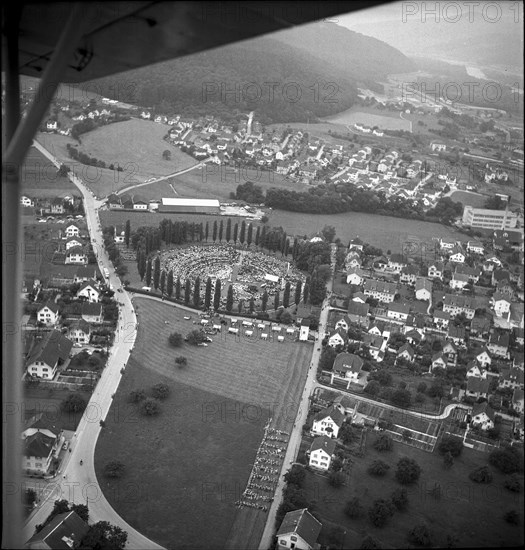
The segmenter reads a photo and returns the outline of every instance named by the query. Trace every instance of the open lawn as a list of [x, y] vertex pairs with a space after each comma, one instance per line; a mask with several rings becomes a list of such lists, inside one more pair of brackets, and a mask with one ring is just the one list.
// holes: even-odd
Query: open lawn
[[400, 118], [399, 112], [382, 111], [377, 109], [363, 107], [355, 104], [352, 108], [325, 119], [325, 122], [330, 122], [338, 124], [351, 125], [358, 123], [366, 125], [370, 127], [377, 126], [381, 129], [400, 130], [410, 130], [410, 121]]
[[451, 200], [455, 202], [461, 202], [464, 206], [467, 205], [477, 208], [483, 208], [488, 196], [481, 195], [481, 194], [463, 191], [456, 191], [450, 195]]
[[[312, 348], [295, 342], [278, 343], [240, 340], [232, 335], [215, 335], [208, 347], [194, 347], [185, 343], [179, 348], [170, 348], [166, 339], [172, 331], [185, 334], [197, 327], [183, 318], [186, 312], [170, 305], [145, 298], [134, 298], [139, 324], [137, 341], [107, 419], [107, 427], [102, 433], [96, 449], [96, 471], [108, 499], [122, 517], [141, 532], [168, 548], [256, 548], [267, 516], [262, 511], [235, 507], [234, 503], [244, 491], [266, 423], [272, 418], [272, 425], [289, 431], [293, 423], [304, 382]], [[147, 391], [159, 381], [171, 386], [171, 395], [161, 403], [162, 410], [158, 418], [142, 417], [127, 400], [130, 390], [141, 388]], [[120, 483], [106, 480], [102, 471], [105, 463], [115, 458], [126, 464], [127, 471]], [[178, 368], [173, 360], [181, 354], [189, 360], [186, 367]], [[128, 487], [134, 487], [133, 495], [122, 496]]]
[[56, 167], [34, 147], [31, 147], [23, 162], [20, 174], [20, 180], [22, 187], [22, 193], [32, 198], [49, 198], [71, 196], [73, 195], [80, 196], [80, 193], [74, 184], [73, 185], [67, 177], [58, 176]]
[[307, 214], [278, 210], [274, 210], [270, 212], [268, 226], [281, 226], [290, 235], [305, 235], [309, 236], [321, 230], [326, 225], [332, 225], [336, 230], [336, 234], [346, 245], [349, 240], [359, 236], [362, 240], [382, 249], [384, 251], [401, 252], [403, 244], [406, 240], [430, 242], [435, 238], [449, 238], [465, 242], [468, 237], [449, 227], [435, 223], [354, 212], [335, 214]]
[[[468, 476], [471, 471], [480, 466], [487, 465], [488, 455], [465, 448], [450, 470], [444, 470], [442, 457], [436, 452], [431, 454], [401, 443], [394, 443], [393, 452], [379, 453], [373, 449], [372, 444], [377, 436], [369, 432], [367, 436], [366, 452], [363, 458], [354, 458], [346, 485], [339, 489], [332, 488], [326, 480], [309, 472], [305, 484], [309, 500], [317, 500], [317, 510], [322, 518], [340, 525], [347, 531], [341, 548], [359, 548], [364, 537], [370, 535], [380, 543], [382, 548], [404, 548], [411, 547], [407, 540], [407, 532], [416, 524], [426, 523], [432, 533], [432, 547], [447, 547], [447, 535], [454, 536], [456, 547], [498, 547], [523, 545], [523, 534], [521, 528], [509, 525], [502, 517], [507, 510], [516, 509], [520, 515], [520, 524], [523, 524], [523, 497], [510, 492], [503, 487], [504, 476], [494, 469], [494, 481], [489, 485], [482, 485], [471, 482]], [[395, 479], [396, 462], [403, 456], [413, 458], [421, 467], [422, 473], [418, 483], [408, 487], [409, 505], [406, 512], [396, 512], [383, 528], [374, 527], [368, 518], [368, 509], [376, 499], [383, 498], [388, 499], [395, 489], [402, 487]], [[350, 519], [344, 513], [345, 503], [353, 497], [358, 497], [366, 512], [360, 519]], [[365, 471], [374, 460], [382, 460], [391, 466], [385, 477], [372, 477]], [[434, 497], [430, 492], [437, 484], [441, 486], [441, 498]]]

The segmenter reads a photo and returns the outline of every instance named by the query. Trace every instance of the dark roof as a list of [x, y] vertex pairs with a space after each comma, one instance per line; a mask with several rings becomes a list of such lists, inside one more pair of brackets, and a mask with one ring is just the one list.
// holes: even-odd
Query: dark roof
[[81, 319], [72, 323], [69, 328], [69, 331], [76, 330], [82, 330], [84, 333], [89, 334], [91, 329], [89, 324], [86, 320]]
[[364, 289], [372, 292], [377, 292], [384, 293], [395, 294], [397, 289], [397, 285], [393, 283], [379, 281], [372, 279], [367, 279], [364, 283]]
[[330, 456], [334, 454], [336, 446], [336, 441], [332, 438], [325, 436], [317, 436], [313, 441], [310, 448], [310, 452], [313, 452], [317, 450], [322, 449]]
[[78, 277], [84, 278], [87, 277], [94, 278], [96, 273], [96, 268], [93, 266], [79, 266], [74, 274]]
[[370, 307], [368, 303], [363, 303], [351, 301], [350, 300], [348, 308], [348, 315], [354, 315], [362, 317], [366, 317], [368, 315]]
[[343, 329], [342, 328], [338, 328], [338, 329], [334, 331], [330, 334], [329, 339], [330, 339], [336, 335], [337, 334], [342, 338], [345, 343], [348, 341], [348, 336], [347, 332]]
[[73, 345], [71, 341], [58, 331], [55, 330], [48, 333], [35, 348], [28, 359], [26, 364], [29, 365], [38, 360], [43, 362], [51, 367], [55, 366], [59, 359], [64, 360], [68, 357]]
[[395, 253], [391, 255], [389, 259], [389, 262], [402, 264], [406, 264], [406, 261], [403, 255], [401, 254]]
[[397, 355], [401, 355], [403, 352], [407, 351], [412, 358], [414, 355], [414, 351], [412, 347], [411, 347], [409, 343], [404, 343], [399, 349], [397, 353]]
[[495, 345], [500, 346], [506, 348], [509, 346], [510, 338], [510, 336], [508, 332], [495, 332], [490, 336], [489, 343], [491, 345]]
[[472, 298], [468, 296], [448, 294], [446, 294], [443, 301], [444, 305], [446, 305], [463, 308], [475, 309]]
[[53, 302], [49, 301], [48, 301], [40, 307], [37, 311], [39, 312], [46, 307], [48, 308], [55, 313], [59, 312], [59, 308], [57, 304]]
[[448, 330], [448, 336], [452, 338], [459, 338], [464, 339], [465, 337], [465, 329], [463, 326], [459, 326], [452, 324], [450, 324]]
[[418, 275], [420, 271], [418, 266], [414, 265], [408, 265], [404, 266], [401, 272], [402, 274], [413, 275], [417, 276]]
[[388, 310], [400, 313], [407, 314], [410, 312], [410, 305], [405, 303], [397, 302], [393, 302], [388, 305]]
[[334, 362], [333, 369], [337, 371], [344, 370], [349, 370], [352, 372], [360, 372], [362, 368], [364, 362], [362, 358], [356, 355], [346, 352], [342, 352], [337, 355]]
[[480, 403], [478, 403], [473, 406], [472, 413], [471, 413], [473, 418], [474, 417], [482, 413], [486, 413], [489, 418], [489, 419], [494, 420], [494, 410], [490, 407], [489, 403], [485, 401], [486, 402]]
[[90, 287], [99, 292], [96, 281], [95, 281], [92, 279], [89, 280], [84, 282], [79, 288], [78, 292], [80, 292], [85, 289], [85, 288]]
[[48, 458], [56, 441], [56, 437], [51, 437], [39, 431], [25, 439], [23, 445], [24, 445], [23, 456], [29, 457], [44, 458]]
[[277, 536], [293, 533], [295, 533], [299, 536], [312, 547], [314, 547], [322, 527], [322, 524], [310, 514], [307, 508], [288, 512], [285, 516], [277, 533]]
[[101, 315], [102, 311], [102, 304], [98, 303], [89, 303], [87, 302], [82, 304], [81, 314], [84, 315], [89, 315], [93, 316], [97, 315]]
[[29, 548], [42, 548], [44, 543], [48, 548], [55, 550], [68, 550], [78, 546], [88, 531], [89, 527], [87, 523], [74, 511], [69, 511], [55, 516], [50, 523], [39, 532], [33, 535], [25, 545]]
[[46, 430], [50, 431], [56, 435], [58, 435], [62, 431], [49, 421], [48, 417], [42, 412], [31, 417], [25, 422], [24, 431], [30, 429], [42, 430]]
[[321, 411], [316, 414], [314, 418], [316, 421], [321, 420], [330, 416], [335, 423], [339, 427], [343, 424], [344, 420], [344, 416], [338, 409], [333, 406], [328, 408]]
[[486, 393], [488, 392], [490, 384], [489, 378], [483, 378], [472, 376], [467, 379], [467, 389], [469, 392]]
[[434, 310], [433, 315], [434, 318], [449, 320], [450, 320], [450, 314], [451, 313], [440, 310]]

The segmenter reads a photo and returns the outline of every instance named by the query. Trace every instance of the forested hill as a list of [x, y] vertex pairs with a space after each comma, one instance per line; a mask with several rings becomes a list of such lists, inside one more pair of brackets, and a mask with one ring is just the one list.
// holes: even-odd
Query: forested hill
[[193, 55], [99, 80], [93, 84], [102, 95], [168, 114], [177, 113], [188, 116], [214, 114], [227, 119], [235, 116], [235, 112], [255, 110], [258, 118], [263, 123], [313, 120], [343, 111], [351, 107], [357, 97], [357, 85], [368, 85], [386, 72], [400, 72], [413, 69], [412, 62], [395, 49], [379, 41], [328, 23], [317, 23], [314, 30], [303, 27]]

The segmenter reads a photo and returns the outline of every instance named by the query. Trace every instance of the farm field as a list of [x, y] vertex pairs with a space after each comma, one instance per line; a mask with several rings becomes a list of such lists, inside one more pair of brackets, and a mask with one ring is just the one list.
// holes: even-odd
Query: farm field
[[[95, 457], [97, 476], [104, 480], [105, 494], [112, 505], [123, 518], [147, 536], [168, 548], [256, 548], [267, 516], [259, 510], [235, 507], [234, 503], [244, 491], [266, 423], [272, 417], [272, 425], [290, 430], [301, 394], [312, 348], [295, 342], [278, 343], [242, 340], [232, 335], [216, 335], [207, 348], [184, 345], [177, 349], [168, 347], [167, 336], [175, 330], [185, 335], [196, 326], [184, 318], [186, 311], [158, 301], [140, 297], [134, 299], [139, 321], [138, 337], [124, 376], [108, 415], [106, 427], [98, 441]], [[157, 418], [142, 417], [127, 400], [130, 390], [141, 388], [147, 390], [159, 381], [171, 386], [171, 395], [161, 403], [162, 411]], [[116, 458], [126, 464], [127, 470], [121, 481], [107, 484], [102, 472], [105, 462]], [[188, 366], [177, 368], [173, 359], [179, 355], [187, 357]], [[134, 495], [122, 499], [122, 490], [126, 487], [135, 487]], [[202, 517], [206, 517], [206, 529], [202, 529]]]
[[22, 187], [22, 194], [26, 194], [32, 198], [49, 198], [71, 196], [80, 196], [80, 193], [74, 184], [66, 177], [58, 176], [56, 167], [34, 147], [31, 147], [22, 165], [20, 175], [20, 179]]
[[401, 247], [406, 240], [418, 240], [429, 242], [434, 238], [452, 238], [462, 241], [468, 240], [467, 236], [456, 231], [449, 227], [435, 223], [354, 212], [335, 214], [307, 214], [277, 210], [272, 210], [269, 216], [268, 226], [281, 226], [288, 234], [309, 236], [319, 231], [326, 225], [332, 225], [336, 230], [336, 235], [345, 243], [358, 236], [364, 241], [381, 248], [385, 252], [389, 249], [393, 252], [401, 252]]
[[356, 123], [361, 123], [371, 127], [377, 126], [381, 129], [400, 130], [410, 130], [410, 121], [401, 119], [398, 112], [380, 111], [376, 109], [363, 107], [364, 106], [356, 105], [350, 109], [327, 118], [323, 121], [345, 125], [352, 125]]
[[[370, 535], [384, 548], [411, 548], [407, 540], [407, 533], [413, 526], [425, 522], [433, 534], [432, 547], [447, 547], [447, 534], [455, 537], [455, 547], [498, 547], [519, 546], [523, 544], [523, 534], [519, 526], [510, 526], [502, 517], [507, 510], [516, 509], [520, 516], [520, 525], [523, 521], [522, 497], [512, 493], [503, 487], [504, 476], [492, 468], [494, 479], [490, 485], [482, 485], [471, 482], [468, 476], [473, 469], [487, 464], [488, 454], [475, 451], [465, 448], [450, 470], [443, 469], [443, 458], [436, 452], [428, 453], [396, 441], [392, 452], [380, 453], [373, 449], [372, 444], [377, 436], [368, 432], [365, 457], [354, 459], [346, 485], [339, 489], [332, 488], [325, 479], [308, 472], [304, 483], [308, 499], [323, 503], [318, 510], [323, 519], [340, 525], [347, 531], [342, 548], [359, 548], [364, 537]], [[423, 471], [418, 483], [407, 487], [409, 502], [407, 512], [396, 512], [383, 528], [374, 527], [367, 517], [367, 510], [376, 499], [389, 497], [393, 491], [401, 486], [394, 478], [397, 462], [403, 455], [415, 459]], [[344, 513], [344, 505], [356, 495], [365, 509], [364, 517], [350, 520]], [[374, 460], [382, 460], [391, 466], [385, 477], [372, 477], [365, 471]], [[438, 483], [441, 487], [441, 498], [436, 498], [428, 492]]]

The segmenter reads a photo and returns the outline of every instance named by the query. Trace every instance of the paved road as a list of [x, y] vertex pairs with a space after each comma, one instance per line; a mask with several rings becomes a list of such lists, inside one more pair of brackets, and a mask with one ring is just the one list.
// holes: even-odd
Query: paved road
[[[127, 549], [159, 549], [163, 548], [141, 534], [123, 520], [111, 506], [102, 493], [94, 468], [94, 453], [97, 440], [101, 430], [100, 420], [105, 419], [111, 406], [112, 396], [117, 390], [122, 375], [121, 370], [126, 364], [135, 342], [137, 321], [130, 295], [124, 291], [115, 293], [120, 304], [117, 331], [107, 364], [92, 396], [71, 443], [72, 450], [55, 481], [55, 490], [43, 495], [44, 499], [37, 510], [31, 515], [25, 527], [25, 535], [28, 539], [34, 532], [35, 525], [43, 522], [51, 511], [58, 492], [70, 502], [88, 504], [91, 522], [104, 520], [119, 526], [128, 533]], [[97, 210], [103, 203], [95, 198], [90, 190], [71, 173], [70, 178], [83, 194], [86, 220], [100, 269], [107, 267], [110, 273], [109, 281], [115, 291], [122, 287], [121, 282], [115, 273], [103, 246], [102, 232]], [[39, 143], [33, 143], [56, 166], [61, 165]], [[83, 461], [82, 467], [79, 460]]]
[[[333, 277], [331, 277], [327, 283], [327, 295], [322, 307], [319, 322], [319, 327], [314, 344], [314, 348], [304, 389], [302, 399], [299, 406], [294, 426], [290, 433], [289, 441], [278, 483], [276, 488], [274, 500], [269, 510], [265, 527], [259, 546], [259, 550], [266, 550], [271, 547], [273, 534], [275, 530], [275, 521], [278, 508], [283, 498], [283, 491], [286, 484], [283, 477], [290, 467], [296, 460], [302, 436], [302, 428], [306, 420], [310, 404], [309, 398], [318, 384], [316, 379], [317, 367], [321, 352], [321, 343], [324, 337], [329, 311], [329, 303], [332, 291], [332, 283]], [[336, 245], [332, 245], [331, 261], [332, 275], [335, 268], [335, 257]]]

